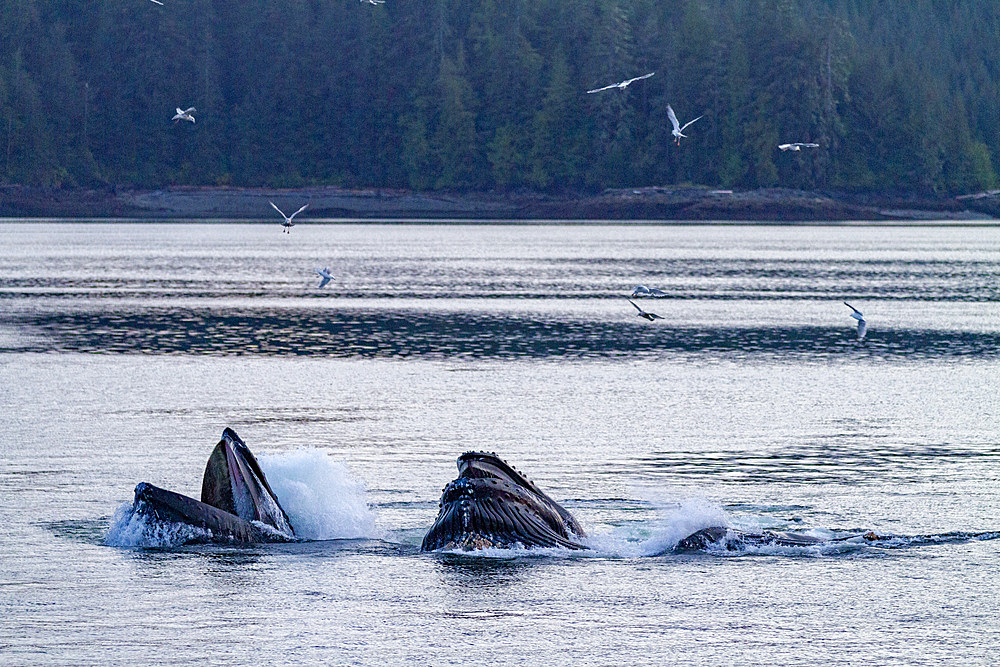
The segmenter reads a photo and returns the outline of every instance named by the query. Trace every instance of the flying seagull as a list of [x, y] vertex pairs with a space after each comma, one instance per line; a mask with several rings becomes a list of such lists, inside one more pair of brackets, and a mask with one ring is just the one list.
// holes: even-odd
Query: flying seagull
[[858, 321], [857, 330], [857, 338], [860, 340], [864, 338], [866, 334], [867, 324], [863, 314], [858, 310], [845, 301], [844, 304], [848, 306], [853, 311], [850, 316]]
[[285, 233], [290, 233], [290, 227], [294, 226], [293, 219], [295, 216], [306, 208], [308, 204], [304, 205], [292, 214], [290, 216], [286, 216], [273, 202], [269, 202], [274, 209], [281, 214], [284, 219], [281, 224]]
[[815, 148], [819, 147], [819, 143], [787, 143], [777, 146], [782, 151], [799, 151], [803, 148]]
[[700, 116], [688, 122], [681, 127], [675, 113], [670, 105], [668, 103], [667, 110], [669, 119], [673, 127], [672, 134], [675, 138], [675, 142], [678, 146], [680, 142], [680, 138], [688, 136], [681, 133], [684, 129], [704, 116]]
[[629, 299], [628, 301], [638, 310], [637, 316], [645, 319], [649, 321], [653, 321], [656, 319], [666, 319], [656, 314], [645, 311], [636, 304]]
[[634, 298], [645, 297], [662, 298], [668, 296], [666, 292], [657, 288], [649, 288], [644, 285], [636, 285], [630, 295]]
[[370, 4], [375, 5], [384, 4], [386, 0], [360, 0], [362, 3], [367, 2]]
[[321, 268], [317, 267], [313, 270], [321, 277], [321, 281], [318, 286], [318, 288], [322, 288], [330, 282], [335, 277], [329, 273], [329, 269], [325, 267]]
[[164, 4], [165, 3], [158, 1], [160, 0], [151, 0], [151, 2], [153, 2], [156, 4], [163, 6]]
[[645, 296], [649, 296], [651, 294], [650, 290], [647, 286], [643, 285], [636, 285], [632, 291], [631, 296], [634, 298]]
[[586, 91], [589, 94], [595, 93], [614, 88], [617, 88], [623, 90], [629, 85], [635, 81], [648, 78], [654, 75], [656, 72], [651, 72], [644, 75], [633, 78], [599, 88]]
[[172, 119], [175, 123], [175, 124], [181, 120], [186, 120], [194, 123], [195, 119], [192, 114], [196, 111], [196, 107], [191, 107], [186, 110], [182, 110], [178, 107], [175, 114]]

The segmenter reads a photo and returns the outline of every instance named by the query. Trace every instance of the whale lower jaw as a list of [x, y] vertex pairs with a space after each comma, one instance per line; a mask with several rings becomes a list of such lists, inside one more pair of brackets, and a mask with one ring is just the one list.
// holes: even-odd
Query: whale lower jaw
[[525, 545], [519, 542], [512, 542], [508, 540], [499, 539], [495, 536], [487, 535], [479, 533], [468, 533], [458, 537], [456, 540], [449, 540], [439, 547], [438, 550], [451, 551], [476, 551], [494, 549], [507, 550], [521, 548], [525, 548]]
[[143, 482], [136, 486], [132, 513], [149, 520], [166, 524], [178, 524], [194, 528], [187, 542], [238, 544], [289, 542], [295, 541], [294, 537], [283, 533], [263, 523], [247, 521], [235, 515], [189, 497]]

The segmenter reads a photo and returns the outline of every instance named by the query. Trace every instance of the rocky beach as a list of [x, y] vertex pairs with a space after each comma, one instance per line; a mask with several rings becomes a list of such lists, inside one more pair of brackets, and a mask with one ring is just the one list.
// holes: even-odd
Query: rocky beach
[[178, 186], [149, 190], [108, 187], [95, 189], [0, 186], [0, 216], [20, 218], [114, 218], [166, 220], [267, 219], [273, 216], [268, 202], [309, 205], [309, 218], [471, 220], [631, 220], [793, 222], [970, 220], [1000, 216], [1000, 192], [936, 198], [896, 195], [877, 195], [775, 188], [732, 190], [693, 186], [661, 186], [606, 190], [595, 193], [552, 194], [535, 192], [419, 192], [391, 189], [348, 189], [329, 185], [294, 189]]

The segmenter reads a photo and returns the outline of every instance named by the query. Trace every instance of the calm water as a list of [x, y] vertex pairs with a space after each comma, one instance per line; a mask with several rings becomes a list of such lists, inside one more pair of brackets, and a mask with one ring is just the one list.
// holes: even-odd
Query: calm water
[[[0, 225], [0, 620], [0, 663], [323, 662], [333, 664], [991, 664], [1000, 639], [1000, 459], [1000, 227], [478, 226], [302, 224], [283, 236], [275, 225], [93, 224], [7, 224]], [[591, 553], [499, 552], [469, 556], [417, 552], [458, 454], [472, 448], [499, 452], [574, 513], [591, 535]], [[120, 513], [141, 480], [197, 497], [207, 456], [226, 425], [234, 427], [258, 456], [294, 524], [311, 541], [251, 548], [177, 547], [171, 531], [127, 524]], [[720, 520], [738, 528], [800, 530], [827, 537], [867, 529], [893, 537], [884, 543], [673, 556], [676, 539]], [[638, 282], [667, 291], [669, 298], [638, 302], [667, 319], [645, 323], [624, 298]], [[866, 313], [868, 336], [858, 341], [844, 298]], [[319, 291], [312, 267], [328, 265], [338, 280]]]

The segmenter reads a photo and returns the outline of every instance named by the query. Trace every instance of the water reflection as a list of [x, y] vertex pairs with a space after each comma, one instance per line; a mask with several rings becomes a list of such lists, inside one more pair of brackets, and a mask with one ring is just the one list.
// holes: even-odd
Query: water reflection
[[0, 299], [63, 299], [101, 301], [137, 297], [155, 301], [183, 298], [361, 298], [590, 299], [622, 296], [638, 281], [666, 290], [672, 298], [751, 299], [780, 299], [791, 293], [800, 298], [836, 300], [846, 293], [865, 298], [985, 303], [1000, 300], [1000, 283], [996, 282], [997, 262], [967, 255], [955, 260], [913, 259], [904, 256], [881, 260], [845, 259], [827, 255], [808, 259], [727, 257], [717, 248], [705, 248], [703, 257], [651, 258], [616, 257], [620, 250], [612, 244], [597, 250], [607, 256], [587, 257], [594, 249], [581, 247], [579, 257], [497, 257], [489, 262], [477, 257], [446, 258], [440, 255], [421, 257], [387, 255], [371, 262], [344, 260], [336, 272], [344, 278], [328, 290], [316, 291], [312, 275], [294, 262], [267, 262], [270, 273], [215, 255], [173, 257], [146, 272], [135, 272], [133, 256], [89, 258], [60, 257], [60, 273], [38, 272], [37, 267], [13, 265], [0, 278]]
[[438, 358], [461, 359], [656, 357], [690, 353], [736, 358], [762, 354], [801, 357], [839, 355], [912, 358], [995, 357], [1000, 355], [1000, 332], [987, 332], [922, 329], [876, 329], [860, 342], [851, 327], [794, 326], [698, 327], [563, 318], [551, 319], [529, 313], [445, 313], [429, 311], [394, 311], [286, 309], [217, 310], [170, 308], [153, 308], [136, 311], [41, 313], [6, 319], [8, 324], [35, 333], [28, 341], [9, 348], [0, 341], [0, 352], [10, 351], [166, 354], [293, 356], [319, 356], [345, 358]]
[[441, 553], [433, 556], [437, 565], [437, 569], [444, 583], [460, 588], [495, 589], [524, 583], [527, 574], [534, 567], [540, 565], [542, 561], [536, 558], [496, 558], [479, 555], [465, 555], [453, 553]]
[[736, 484], [777, 482], [811, 484], [832, 483], [859, 485], [881, 484], [888, 480], [912, 482], [926, 481], [929, 477], [953, 475], [953, 464], [988, 465], [1000, 455], [1000, 448], [970, 449], [948, 445], [911, 445], [875, 440], [869, 435], [846, 435], [818, 442], [764, 452], [745, 451], [725, 452], [684, 451], [658, 452], [642, 458], [635, 464], [629, 462], [629, 470], [635, 471], [637, 465], [642, 467], [642, 474], [651, 478], [688, 479], [705, 479]]

